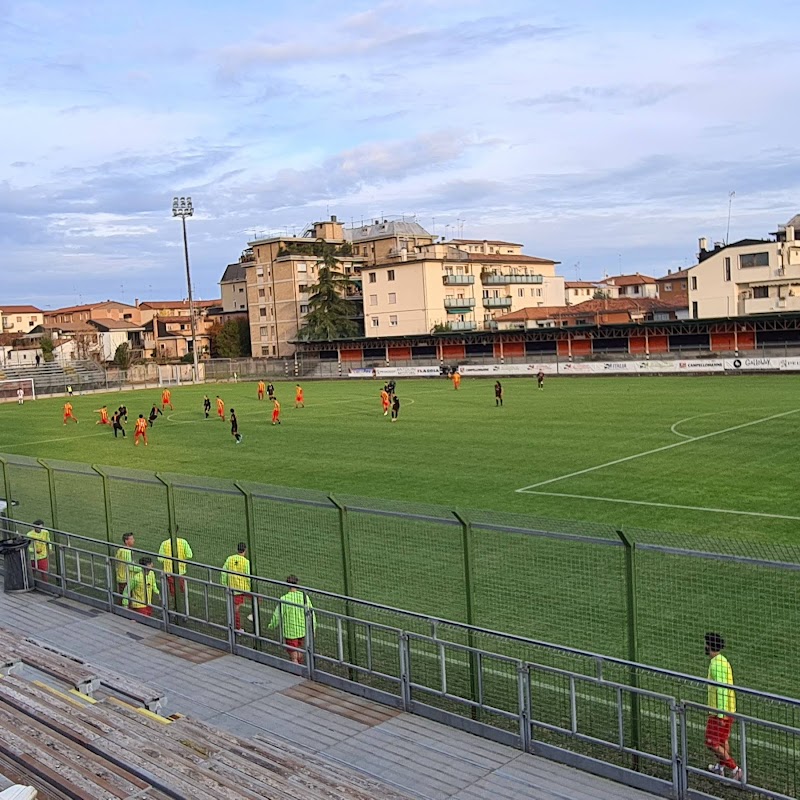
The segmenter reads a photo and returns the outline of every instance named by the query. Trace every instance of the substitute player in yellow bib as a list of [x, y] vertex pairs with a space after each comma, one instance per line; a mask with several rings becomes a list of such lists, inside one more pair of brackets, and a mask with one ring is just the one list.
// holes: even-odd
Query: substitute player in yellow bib
[[725, 648], [725, 639], [718, 633], [705, 633], [705, 652], [710, 658], [708, 680], [720, 685], [709, 685], [707, 705], [711, 708], [716, 709], [716, 713], [711, 713], [707, 720], [704, 743], [717, 760], [708, 767], [710, 771], [721, 776], [726, 776], [725, 769], [730, 770], [730, 778], [737, 781], [742, 779], [742, 771], [731, 756], [729, 740], [733, 719], [730, 715], [736, 712], [736, 698], [733, 686], [733, 673], [730, 663], [721, 651]]
[[250, 575], [251, 571], [250, 561], [246, 556], [246, 545], [243, 541], [237, 545], [237, 554], [229, 556], [224, 563], [221, 583], [230, 589], [233, 597], [235, 629], [239, 632], [243, 631], [240, 615], [240, 606], [250, 597], [251, 585]]

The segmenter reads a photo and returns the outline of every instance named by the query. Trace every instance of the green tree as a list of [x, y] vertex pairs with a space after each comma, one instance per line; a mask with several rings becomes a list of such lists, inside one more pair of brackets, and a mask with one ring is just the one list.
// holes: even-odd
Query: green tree
[[54, 350], [55, 344], [51, 336], [46, 335], [41, 338], [39, 343], [42, 351], [42, 357], [45, 362], [52, 362], [54, 359]]
[[321, 340], [328, 341], [355, 336], [359, 331], [355, 318], [357, 311], [356, 304], [345, 296], [348, 290], [354, 286], [353, 281], [342, 272], [336, 257], [336, 250], [331, 244], [322, 243], [318, 264], [318, 282], [310, 287], [309, 310], [304, 324], [298, 332], [298, 338], [305, 340]]
[[119, 369], [127, 370], [130, 366], [132, 360], [129, 343], [127, 342], [123, 342], [116, 347], [113, 362]]
[[247, 320], [237, 319], [232, 319], [219, 326], [215, 326], [210, 332], [212, 356], [223, 358], [236, 358], [249, 356], [251, 348], [249, 324]]

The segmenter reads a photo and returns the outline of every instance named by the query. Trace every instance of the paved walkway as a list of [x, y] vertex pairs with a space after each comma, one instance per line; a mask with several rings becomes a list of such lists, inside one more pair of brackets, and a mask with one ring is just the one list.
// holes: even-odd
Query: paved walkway
[[506, 800], [646, 800], [652, 796], [410, 714], [396, 711], [262, 665], [155, 631], [148, 627], [62, 599], [33, 593], [19, 595], [0, 594], [0, 618], [2, 626], [52, 645], [97, 666], [105, 667], [167, 691], [164, 712], [186, 714], [248, 738], [266, 734], [301, 745], [330, 759], [337, 760], [409, 794], [427, 800], [487, 800], [502, 797]]

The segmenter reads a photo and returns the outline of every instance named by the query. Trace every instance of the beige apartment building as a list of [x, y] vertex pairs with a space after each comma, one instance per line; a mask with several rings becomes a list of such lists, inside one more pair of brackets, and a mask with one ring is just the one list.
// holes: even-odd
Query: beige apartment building
[[522, 244], [500, 241], [459, 239], [445, 242], [438, 241], [414, 221], [384, 221], [349, 231], [355, 252], [363, 252], [366, 245], [367, 262], [362, 269], [365, 332], [368, 337], [423, 334], [436, 330], [472, 331], [496, 328], [496, 317], [524, 307], [561, 305], [564, 300], [564, 278], [555, 274], [556, 261], [522, 254]]
[[599, 287], [597, 284], [587, 281], [565, 281], [565, 292], [564, 301], [566, 305], [577, 305], [592, 300]]
[[239, 313], [246, 314], [247, 310], [247, 287], [246, 264], [256, 261], [252, 248], [248, 248], [242, 254], [238, 261], [228, 265], [220, 281], [222, 311], [226, 314], [235, 314]]
[[656, 279], [650, 276], [635, 273], [631, 275], [622, 275], [606, 277], [598, 284], [598, 288], [610, 299], [625, 298], [637, 299], [658, 297], [658, 285]]
[[[302, 237], [280, 236], [261, 238], [248, 243], [248, 247], [252, 252], [252, 259], [244, 262], [246, 302], [250, 327], [252, 353], [254, 357], [284, 358], [293, 355], [297, 336], [309, 309], [310, 289], [318, 280], [319, 258], [314, 253], [315, 245], [321, 241], [337, 247], [337, 260], [343, 273], [353, 278], [355, 285], [350, 295], [360, 311], [360, 270], [365, 257], [353, 254], [353, 248], [346, 239], [344, 228], [334, 215], [329, 220], [314, 223]], [[228, 284], [236, 286], [236, 297], [241, 281], [230, 280]]]
[[800, 310], [800, 216], [796, 215], [768, 239], [745, 239], [729, 244], [717, 243], [709, 250], [707, 238], [699, 241], [698, 264], [688, 270], [688, 298], [690, 317], [695, 318], [715, 318], [796, 312]]
[[7, 334], [23, 334], [28, 333], [36, 327], [43, 324], [44, 320], [44, 312], [36, 307], [29, 305], [7, 305], [0, 308], [0, 317], [2, 324], [2, 333]]

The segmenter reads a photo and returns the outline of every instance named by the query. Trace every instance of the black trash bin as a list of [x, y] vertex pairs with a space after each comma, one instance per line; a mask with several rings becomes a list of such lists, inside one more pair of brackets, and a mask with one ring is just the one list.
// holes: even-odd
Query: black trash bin
[[30, 592], [34, 587], [33, 575], [28, 554], [28, 547], [31, 541], [26, 537], [13, 537], [0, 541], [0, 553], [3, 557], [4, 563], [4, 592], [9, 593]]

